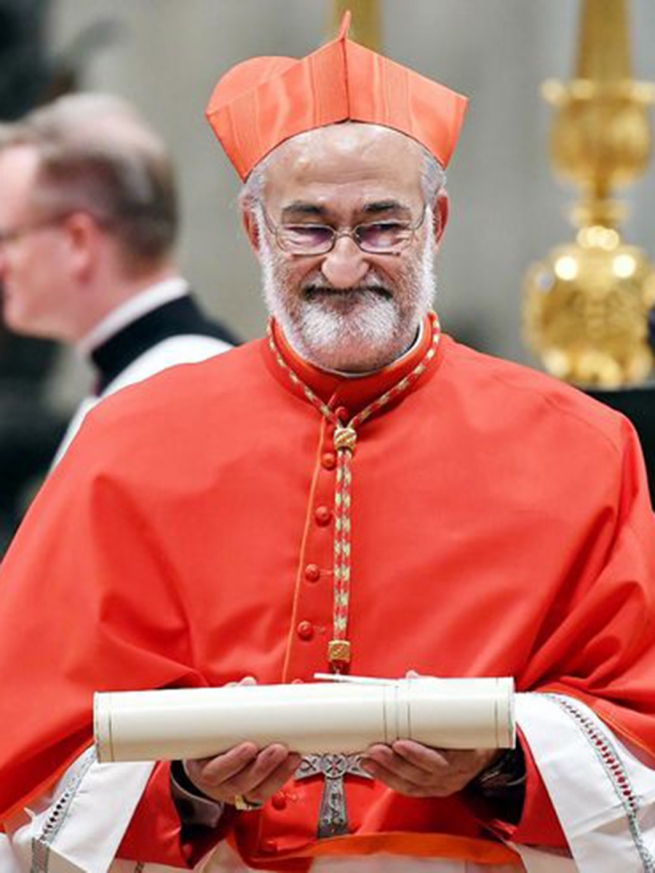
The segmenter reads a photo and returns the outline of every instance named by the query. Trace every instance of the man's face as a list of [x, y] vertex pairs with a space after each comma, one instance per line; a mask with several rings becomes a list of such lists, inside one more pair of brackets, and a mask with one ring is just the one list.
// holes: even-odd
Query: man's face
[[416, 143], [394, 130], [366, 124], [341, 124], [323, 128], [298, 136], [281, 146], [266, 169], [263, 204], [270, 225], [324, 224], [340, 231], [367, 224], [395, 222], [417, 226], [407, 247], [394, 254], [372, 254], [361, 250], [351, 236], [340, 236], [329, 253], [318, 255], [296, 255], [280, 249], [271, 230], [259, 216], [257, 248], [262, 265], [265, 297], [270, 310], [281, 325], [287, 339], [304, 358], [324, 368], [360, 372], [382, 367], [399, 357], [410, 346], [417, 333], [421, 318], [430, 308], [434, 294], [434, 261], [436, 250], [432, 210], [425, 205], [421, 184], [423, 153]]
[[[16, 332], [45, 337], [66, 338], [65, 311], [66, 285], [68, 278], [65, 249], [60, 225], [56, 222], [48, 222], [50, 217], [39, 210], [31, 201], [38, 169], [38, 155], [30, 146], [13, 146], [0, 151], [0, 285], [2, 289], [2, 311], [6, 325]], [[2, 234], [23, 231], [2, 243]]]

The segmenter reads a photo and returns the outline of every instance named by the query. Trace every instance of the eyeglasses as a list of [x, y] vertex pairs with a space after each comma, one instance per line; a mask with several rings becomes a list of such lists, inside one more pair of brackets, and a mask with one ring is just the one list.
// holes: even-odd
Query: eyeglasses
[[25, 236], [46, 228], [55, 226], [65, 220], [68, 216], [66, 214], [53, 216], [5, 230], [0, 230], [0, 246], [17, 241]]
[[424, 207], [421, 217], [417, 222], [385, 221], [362, 224], [350, 229], [338, 230], [328, 225], [318, 224], [287, 224], [275, 225], [262, 208], [262, 211], [266, 225], [275, 238], [276, 242], [280, 249], [294, 255], [314, 256], [327, 254], [332, 250], [340, 237], [349, 236], [361, 250], [367, 253], [379, 255], [397, 255], [411, 244], [416, 232], [424, 222], [428, 207]]

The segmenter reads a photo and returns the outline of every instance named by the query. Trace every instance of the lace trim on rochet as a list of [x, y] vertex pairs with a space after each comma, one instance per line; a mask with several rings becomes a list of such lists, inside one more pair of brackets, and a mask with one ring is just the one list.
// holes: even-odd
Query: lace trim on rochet
[[631, 836], [640, 859], [645, 873], [655, 873], [655, 858], [646, 845], [643, 832], [638, 819], [640, 808], [641, 798], [635, 790], [618, 751], [608, 734], [568, 697], [548, 693], [544, 695], [558, 705], [573, 721], [581, 731], [592, 748], [624, 810], [628, 823]]
[[73, 801], [85, 776], [96, 761], [95, 747], [89, 747], [71, 767], [64, 784], [62, 793], [54, 805], [44, 824], [40, 834], [32, 838], [31, 845], [32, 850], [30, 873], [48, 873], [50, 848], [61, 829], [68, 814]]

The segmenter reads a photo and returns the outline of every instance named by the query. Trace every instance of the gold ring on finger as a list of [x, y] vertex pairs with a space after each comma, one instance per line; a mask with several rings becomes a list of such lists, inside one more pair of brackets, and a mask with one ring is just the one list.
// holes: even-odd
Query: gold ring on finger
[[234, 796], [232, 803], [238, 811], [251, 811], [261, 809], [264, 803], [250, 801], [242, 795], [238, 794]]

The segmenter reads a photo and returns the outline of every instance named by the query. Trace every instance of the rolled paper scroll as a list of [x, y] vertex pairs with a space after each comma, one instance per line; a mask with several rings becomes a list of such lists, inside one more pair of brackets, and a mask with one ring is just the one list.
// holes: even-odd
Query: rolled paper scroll
[[215, 756], [244, 741], [252, 741], [260, 748], [274, 742], [283, 743], [291, 750], [301, 753], [357, 753], [375, 742], [390, 744], [398, 739], [411, 739], [433, 747], [459, 749], [515, 747], [514, 688], [511, 678], [442, 679], [421, 677], [371, 684], [312, 683], [281, 685], [239, 685], [216, 688], [97, 693], [94, 702], [94, 725], [97, 754], [100, 762], [193, 759]]

